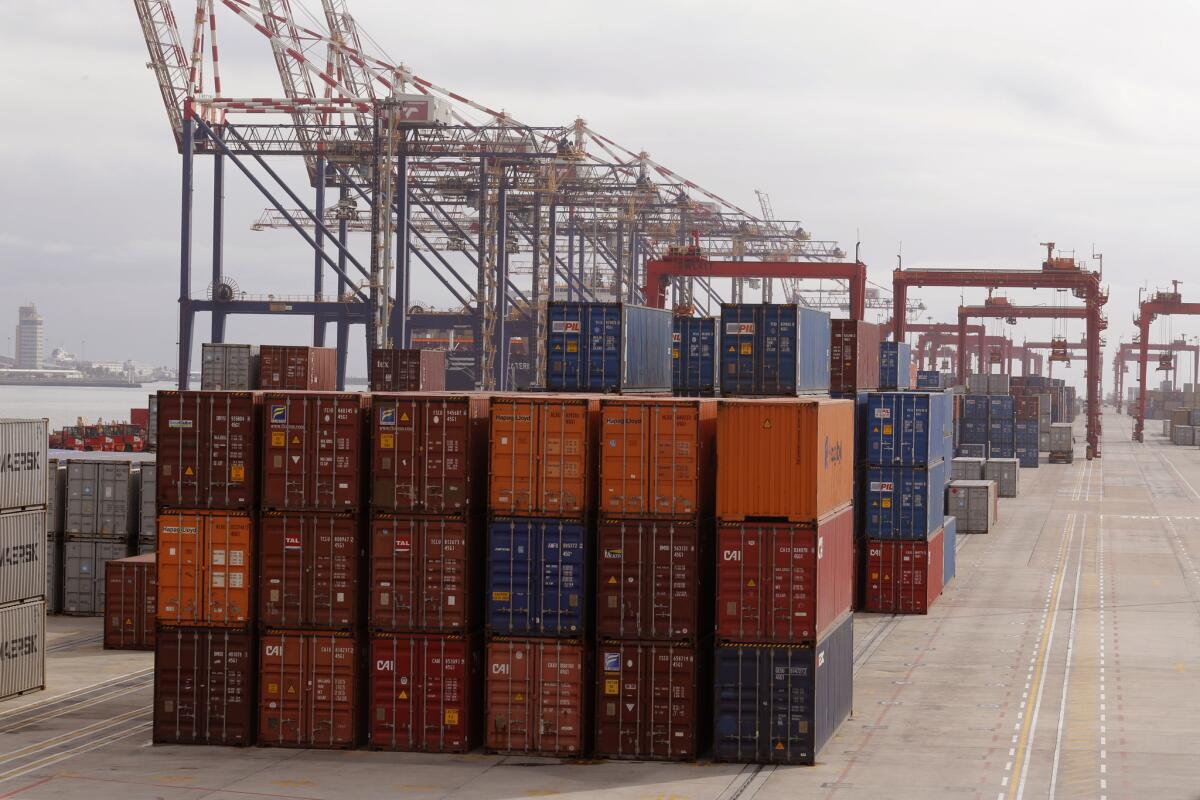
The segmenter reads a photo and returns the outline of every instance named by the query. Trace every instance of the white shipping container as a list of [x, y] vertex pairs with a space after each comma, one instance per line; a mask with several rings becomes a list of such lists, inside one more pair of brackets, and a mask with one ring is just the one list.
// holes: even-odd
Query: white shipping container
[[64, 533], [77, 536], [105, 536], [123, 539], [129, 538], [136, 530], [140, 517], [140, 508], [136, 504], [140, 477], [131, 471], [130, 460], [74, 460], [67, 461], [67, 470]]
[[967, 457], [957, 457], [953, 459], [951, 467], [951, 480], [981, 480], [984, 476], [984, 465], [987, 460], [983, 458]]
[[0, 509], [18, 509], [45, 506], [47, 489], [46, 474], [48, 439], [48, 424], [46, 419], [37, 420], [0, 418]]
[[65, 494], [66, 468], [56, 457], [48, 460], [46, 472], [47, 476], [47, 497], [46, 501], [47, 523], [47, 530], [54, 533], [61, 533], [63, 524], [63, 505]]
[[46, 570], [47, 552], [46, 514], [43, 509], [37, 509], [0, 514], [0, 605], [45, 597], [47, 576]]
[[1050, 435], [1050, 453], [1069, 453], [1073, 452], [1073, 432], [1072, 425], [1068, 423], [1056, 423], [1051, 426]]
[[43, 601], [0, 607], [0, 700], [17, 695], [45, 688], [45, 627], [46, 607]]
[[259, 349], [258, 345], [222, 343], [203, 343], [202, 347], [201, 390], [251, 390], [257, 388], [259, 371]]
[[157, 433], [158, 401], [157, 394], [151, 394], [148, 399], [148, 409], [149, 411], [146, 438], [147, 448], [152, 451], [157, 451]]
[[156, 476], [157, 472], [155, 463], [143, 461], [140, 465], [140, 508], [139, 539], [143, 542], [153, 542], [156, 538]]
[[983, 479], [995, 482], [997, 486], [998, 495], [1002, 498], [1018, 497], [1019, 485], [1020, 461], [1015, 458], [993, 458], [985, 462]]
[[1010, 393], [1010, 376], [1006, 374], [988, 374], [988, 394], [995, 395], [1006, 395]]

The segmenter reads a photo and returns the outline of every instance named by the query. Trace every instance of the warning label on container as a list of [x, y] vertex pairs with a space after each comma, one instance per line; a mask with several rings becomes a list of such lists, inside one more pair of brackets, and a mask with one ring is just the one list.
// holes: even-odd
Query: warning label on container
[[448, 726], [456, 726], [459, 722], [459, 711], [455, 708], [446, 708], [444, 714], [444, 724]]
[[230, 478], [231, 482], [238, 483], [243, 482], [244, 478], [244, 466], [241, 464], [232, 464], [230, 468]]
[[509, 592], [493, 592], [492, 597], [493, 601], [502, 602], [506, 602], [510, 600], [511, 596]]
[[752, 355], [753, 349], [752, 344], [748, 343], [741, 343], [739, 351], [741, 355]]
[[380, 437], [380, 446], [382, 449], [389, 450], [394, 448], [395, 444], [393, 434], [382, 434]]
[[274, 431], [271, 435], [271, 447], [282, 447], [286, 446], [286, 434], [281, 431]]
[[619, 681], [615, 679], [605, 679], [605, 695], [619, 695]]

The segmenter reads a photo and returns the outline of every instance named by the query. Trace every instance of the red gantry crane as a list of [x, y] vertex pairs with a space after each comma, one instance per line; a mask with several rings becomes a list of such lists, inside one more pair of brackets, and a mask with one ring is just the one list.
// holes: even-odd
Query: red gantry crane
[[1173, 280], [1173, 288], [1171, 292], [1158, 291], [1150, 298], [1141, 301], [1138, 316], [1134, 319], [1139, 328], [1138, 353], [1139, 394], [1133, 436], [1133, 440], [1143, 442], [1146, 401], [1146, 385], [1150, 331], [1150, 326], [1157, 316], [1200, 315], [1200, 303], [1184, 303], [1178, 290], [1179, 282]]
[[[1118, 352], [1114, 359], [1114, 380], [1115, 406], [1118, 413], [1122, 411], [1124, 403], [1124, 382], [1125, 366], [1128, 362], [1138, 360], [1139, 342], [1126, 342], [1119, 345]], [[1147, 349], [1152, 352], [1158, 352], [1171, 359], [1171, 367], [1178, 368], [1173, 354], [1184, 352], [1189, 352], [1193, 354], [1193, 376], [1200, 376], [1200, 345], [1187, 343], [1182, 341], [1177, 341], [1166, 344], [1150, 344]], [[1164, 362], [1160, 357], [1160, 369], [1164, 367]]]
[[[965, 349], [966, 345], [968, 319], [974, 318], [998, 318], [1007, 320], [1014, 325], [1017, 319], [1087, 319], [1087, 307], [1021, 306], [1014, 306], [1005, 297], [990, 297], [983, 306], [960, 306], [958, 310], [958, 342], [960, 349]], [[960, 359], [958, 378], [960, 383], [965, 382], [965, 363]], [[1102, 319], [1100, 325], [1102, 331], [1106, 326], [1106, 322]], [[1011, 358], [1008, 363], [1008, 371], [1011, 372]]]

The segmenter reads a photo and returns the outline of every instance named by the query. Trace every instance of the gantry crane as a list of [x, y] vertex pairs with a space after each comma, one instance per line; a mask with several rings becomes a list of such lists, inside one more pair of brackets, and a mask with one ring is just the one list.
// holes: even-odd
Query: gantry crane
[[[1119, 344], [1118, 351], [1113, 360], [1115, 401], [1115, 406], [1118, 413], [1122, 411], [1124, 403], [1124, 378], [1126, 363], [1138, 360], [1140, 347], [1138, 342], [1125, 342]], [[1174, 354], [1189, 352], [1193, 354], [1193, 377], [1200, 376], [1200, 344], [1191, 344], [1181, 341], [1176, 341], [1171, 343], [1161, 344], [1150, 344], [1147, 348], [1147, 352], [1159, 352], [1172, 357], [1172, 366], [1177, 370], [1177, 364]]]
[[[1084, 307], [1031, 306], [1014, 306], [1006, 298], [991, 297], [983, 306], [960, 306], [958, 310], [958, 342], [960, 349], [966, 347], [968, 321], [973, 318], [996, 318], [1008, 320], [1013, 325], [1017, 319], [1086, 319], [1088, 310]], [[965, 371], [964, 364], [960, 359], [958, 379], [960, 383], [965, 382]], [[1006, 372], [1011, 372], [1011, 358], [1007, 363]], [[1102, 319], [1100, 328], [1103, 330], [1106, 324]]]
[[1139, 392], [1133, 436], [1134, 441], [1144, 442], [1144, 428], [1147, 386], [1146, 387], [1150, 331], [1150, 326], [1157, 316], [1200, 315], [1200, 303], [1184, 303], [1178, 290], [1179, 282], [1174, 280], [1172, 292], [1160, 291], [1140, 302], [1138, 315], [1134, 320], [1138, 327], [1138, 370]]

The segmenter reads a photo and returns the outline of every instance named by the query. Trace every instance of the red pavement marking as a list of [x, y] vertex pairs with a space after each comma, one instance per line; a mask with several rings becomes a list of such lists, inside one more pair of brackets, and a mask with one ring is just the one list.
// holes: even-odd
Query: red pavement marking
[[47, 783], [53, 780], [55, 776], [50, 776], [4, 794], [0, 796], [0, 800], [15, 797], [29, 790]]

